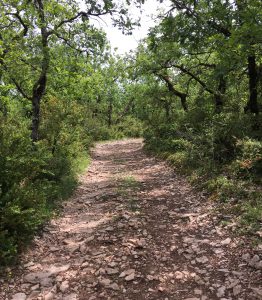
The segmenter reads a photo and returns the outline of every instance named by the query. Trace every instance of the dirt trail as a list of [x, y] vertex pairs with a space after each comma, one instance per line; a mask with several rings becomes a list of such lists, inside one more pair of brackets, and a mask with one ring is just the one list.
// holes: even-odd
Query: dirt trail
[[21, 265], [15, 272], [13, 278], [8, 281], [0, 280], [0, 299], [24, 300], [29, 299], [93, 300], [100, 299], [139, 299], [190, 300], [234, 299], [243, 300], [262, 299], [261, 254], [261, 247], [252, 250], [245, 241], [234, 236], [220, 225], [222, 216], [215, 214], [211, 203], [202, 195], [193, 190], [183, 177], [177, 175], [164, 163], [146, 155], [142, 150], [142, 140], [128, 140], [105, 143], [97, 145], [92, 154], [93, 161], [88, 171], [81, 178], [81, 183], [71, 200], [65, 203], [61, 216], [50, 223], [41, 237], [36, 237], [32, 246], [23, 257]]

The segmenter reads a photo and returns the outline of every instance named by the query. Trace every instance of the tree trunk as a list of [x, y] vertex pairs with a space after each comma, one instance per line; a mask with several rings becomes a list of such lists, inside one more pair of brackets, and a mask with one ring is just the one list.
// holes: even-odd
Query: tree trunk
[[[40, 114], [40, 103], [43, 96], [45, 92], [47, 80], [47, 72], [49, 64], [49, 54], [46, 58], [44, 54], [44, 56], [42, 64], [42, 72], [38, 80], [35, 84], [33, 88], [32, 107], [32, 122], [31, 131], [32, 129], [31, 136], [33, 142], [34, 142], [38, 141], [39, 137]], [[48, 51], [48, 49], [45, 50]]]
[[48, 35], [47, 26], [45, 20], [44, 8], [42, 0], [36, 0], [35, 4], [38, 11], [39, 18], [41, 21], [41, 36], [42, 56], [43, 54], [41, 65], [41, 72], [38, 79], [35, 83], [33, 87], [32, 106], [32, 114], [31, 137], [33, 142], [38, 141], [39, 137], [40, 113], [40, 104], [41, 100], [44, 95], [46, 88], [47, 78], [47, 74], [49, 67], [50, 59], [48, 43]]
[[33, 142], [37, 142], [39, 138], [39, 134], [40, 116], [40, 103], [41, 97], [37, 95], [32, 99], [32, 116], [31, 133], [31, 138]]
[[169, 101], [165, 101], [165, 106], [166, 120], [169, 121], [170, 119], [170, 102]]
[[221, 113], [223, 105], [224, 105], [224, 100], [223, 102], [224, 95], [226, 91], [226, 81], [223, 75], [220, 75], [219, 78], [218, 93], [215, 93], [214, 97], [215, 103], [215, 112], [217, 113]]
[[112, 99], [109, 100], [108, 109], [108, 126], [111, 127], [112, 125], [112, 118], [113, 106]]
[[159, 77], [166, 82], [168, 88], [170, 92], [172, 92], [174, 95], [179, 97], [181, 102], [182, 108], [183, 106], [184, 111], [188, 111], [188, 107], [186, 99], [187, 98], [187, 94], [181, 92], [175, 89], [170, 79], [167, 75], [158, 74]]
[[184, 111], [188, 111], [188, 107], [187, 102], [186, 100], [187, 96], [186, 94], [181, 94], [180, 96], [181, 104], [184, 110]]
[[259, 114], [258, 99], [257, 84], [258, 86], [258, 78], [259, 76], [257, 67], [256, 63], [256, 59], [255, 55], [253, 55], [248, 57], [248, 67], [249, 87], [249, 99], [245, 108], [245, 112], [249, 112], [248, 111], [257, 115]]

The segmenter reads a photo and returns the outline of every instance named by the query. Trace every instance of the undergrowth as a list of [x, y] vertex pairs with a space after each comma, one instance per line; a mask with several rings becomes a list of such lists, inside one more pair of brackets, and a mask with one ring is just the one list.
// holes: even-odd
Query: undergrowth
[[[247, 121], [244, 115], [242, 122], [246, 122], [246, 132], [239, 132], [238, 126], [240, 121], [235, 126], [235, 120], [230, 120], [230, 116], [223, 116], [215, 116], [220, 119], [214, 122], [214, 119], [201, 121], [195, 124], [178, 121], [168, 125], [159, 123], [149, 126], [145, 134], [145, 149], [168, 161], [177, 171], [188, 176], [190, 182], [197, 187], [206, 191], [209, 196], [209, 200], [216, 202], [222, 214], [226, 215], [230, 214], [237, 224], [238, 232], [258, 235], [261, 229], [262, 221], [262, 195], [261, 191], [262, 175], [262, 143], [256, 134], [254, 137], [246, 135], [252, 123]], [[245, 126], [239, 126], [240, 129]], [[228, 131], [224, 131], [226, 127]]]

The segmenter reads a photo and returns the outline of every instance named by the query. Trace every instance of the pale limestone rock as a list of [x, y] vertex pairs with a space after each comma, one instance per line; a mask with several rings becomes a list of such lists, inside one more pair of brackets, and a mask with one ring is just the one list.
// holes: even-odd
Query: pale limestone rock
[[65, 293], [69, 288], [69, 281], [63, 281], [60, 286], [59, 288], [62, 293]]
[[225, 295], [226, 287], [224, 286], [220, 286], [222, 287], [219, 287], [216, 294], [218, 295], [216, 296], [220, 298], [223, 297]]
[[11, 300], [26, 300], [26, 296], [27, 297], [25, 293], [17, 293], [14, 295], [13, 296]]
[[127, 281], [131, 281], [135, 279], [135, 273], [131, 273], [131, 274], [125, 277], [126, 282]]
[[229, 245], [231, 242], [232, 241], [231, 238], [228, 238], [226, 239], [222, 241], [221, 240], [221, 245]]
[[233, 287], [233, 295], [236, 296], [240, 294], [242, 289], [240, 285], [237, 285]]

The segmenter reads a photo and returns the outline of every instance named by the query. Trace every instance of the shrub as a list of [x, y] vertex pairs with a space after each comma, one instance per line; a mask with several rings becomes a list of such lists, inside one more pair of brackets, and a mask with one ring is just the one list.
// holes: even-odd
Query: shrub
[[254, 139], [247, 138], [247, 139], [238, 140], [236, 145], [238, 150], [238, 155], [234, 165], [234, 170], [238, 176], [246, 178], [255, 177], [259, 182], [259, 178], [261, 181], [262, 167], [262, 142]]
[[14, 257], [24, 243], [28, 241], [34, 233], [52, 214], [52, 210], [56, 205], [57, 201], [69, 196], [77, 182], [77, 173], [81, 164], [88, 161], [83, 159], [91, 143], [91, 139], [83, 127], [82, 110], [73, 103], [66, 105], [62, 100], [52, 99], [46, 101], [43, 107], [43, 118], [41, 126], [41, 141], [33, 145], [30, 136], [29, 124], [24, 117], [22, 110], [18, 110], [14, 114], [11, 110], [8, 116], [0, 116], [0, 161], [1, 165], [0, 172], [0, 265], [14, 261]]

